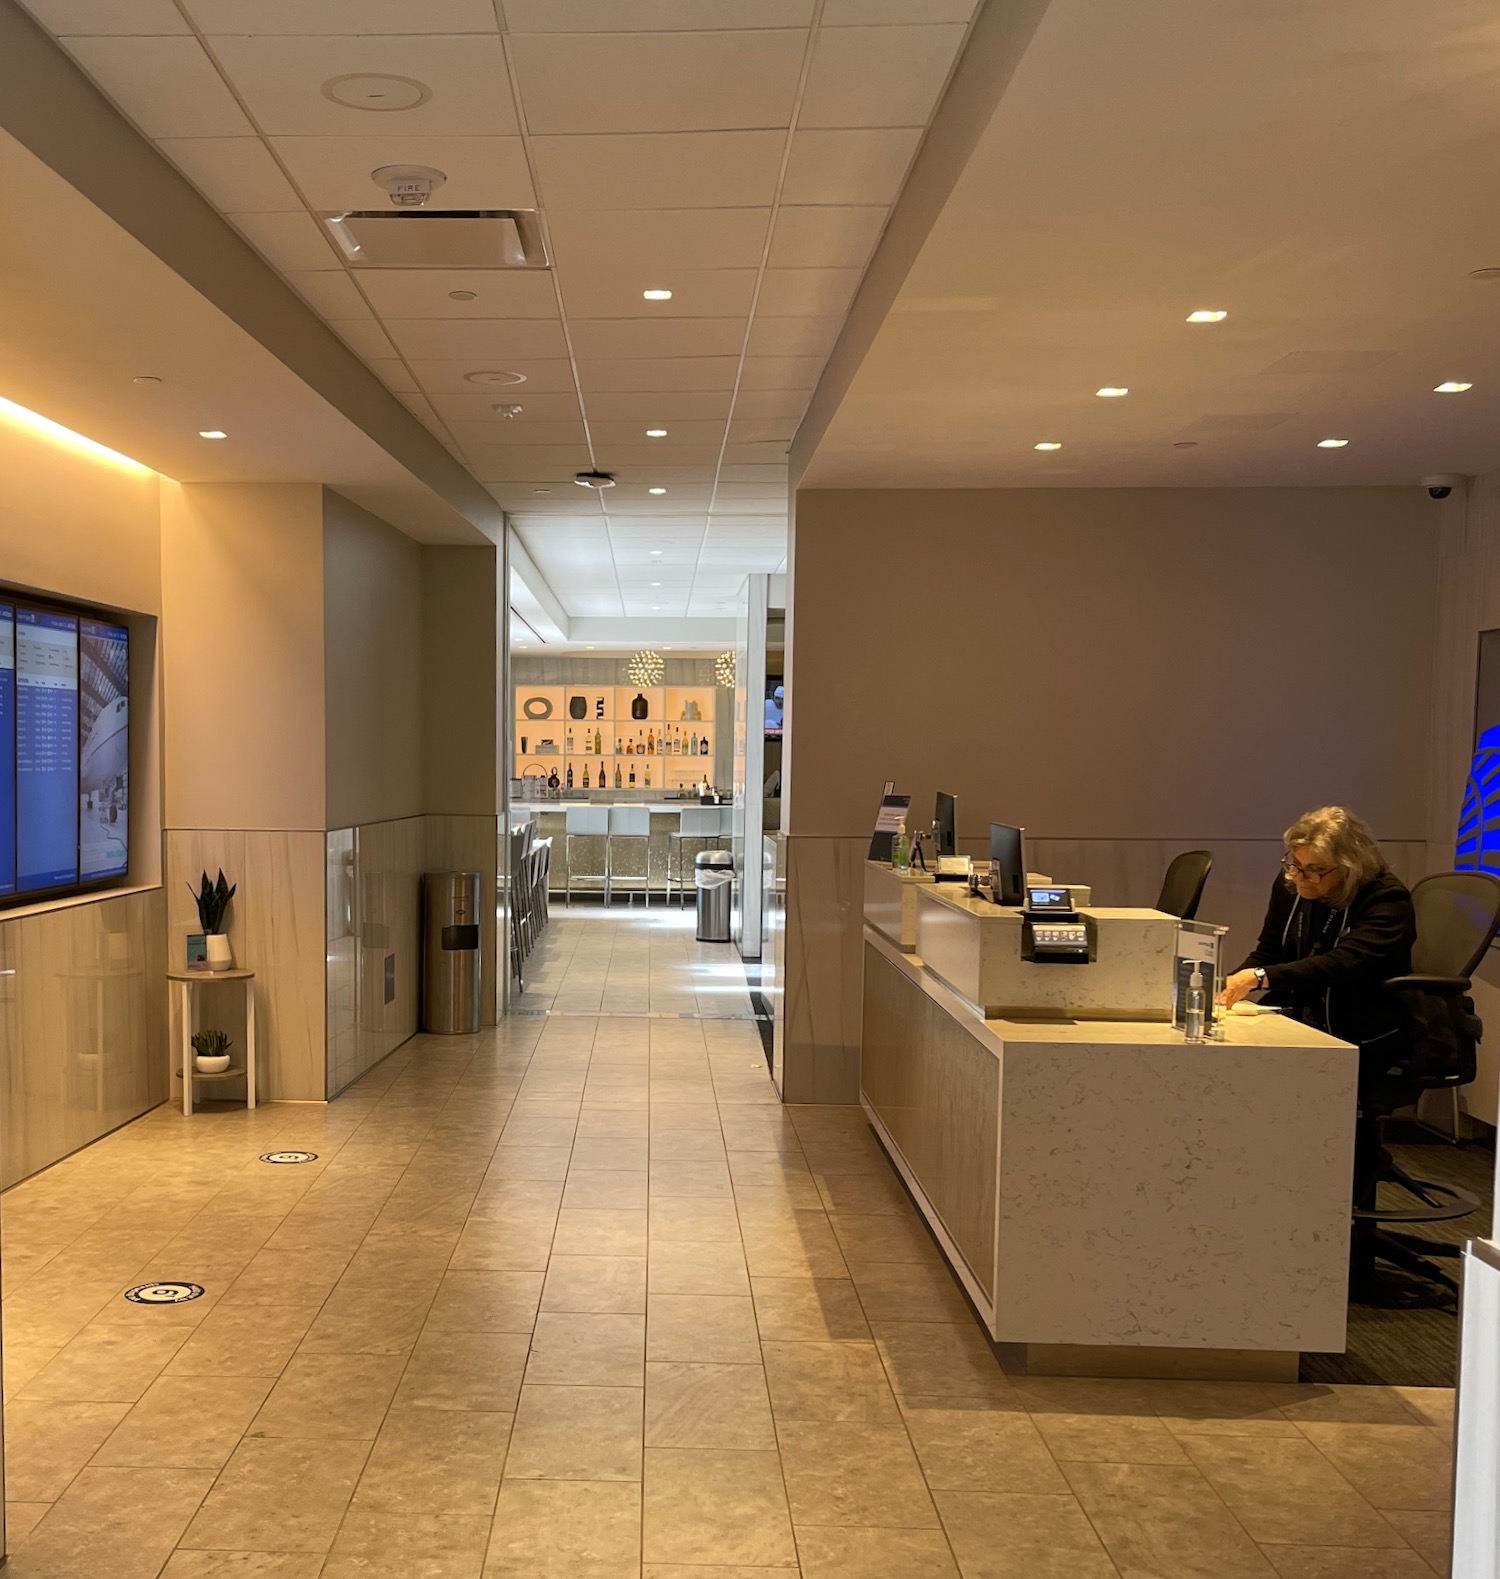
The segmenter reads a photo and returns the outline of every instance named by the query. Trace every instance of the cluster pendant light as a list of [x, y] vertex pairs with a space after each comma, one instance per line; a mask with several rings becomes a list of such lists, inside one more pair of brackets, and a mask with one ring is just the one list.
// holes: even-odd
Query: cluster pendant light
[[644, 648], [632, 655], [627, 664], [627, 678], [630, 684], [645, 688], [656, 687], [663, 683], [665, 675], [665, 661], [658, 652]]
[[715, 661], [715, 678], [717, 686], [727, 689], [733, 689], [736, 682], [737, 658], [734, 650], [726, 650], [719, 655]]

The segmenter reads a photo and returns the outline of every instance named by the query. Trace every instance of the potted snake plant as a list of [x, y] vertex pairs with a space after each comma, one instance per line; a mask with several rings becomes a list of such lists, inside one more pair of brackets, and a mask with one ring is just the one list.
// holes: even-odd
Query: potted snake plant
[[225, 914], [238, 885], [229, 884], [220, 868], [216, 881], [211, 881], [206, 871], [202, 872], [200, 888], [195, 892], [189, 883], [189, 891], [194, 894], [201, 926], [206, 938], [206, 964], [211, 971], [220, 971], [232, 968], [233, 958], [229, 940], [223, 929]]

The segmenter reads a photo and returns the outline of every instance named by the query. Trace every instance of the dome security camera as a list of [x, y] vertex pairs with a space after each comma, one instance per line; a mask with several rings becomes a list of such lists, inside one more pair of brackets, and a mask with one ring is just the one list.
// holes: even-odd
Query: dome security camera
[[1421, 481], [1431, 499], [1439, 501], [1448, 498], [1456, 487], [1461, 487], [1466, 480], [1463, 474], [1434, 474], [1424, 477]]
[[577, 485], [595, 490], [603, 490], [614, 486], [616, 480], [613, 474], [599, 470], [589, 470], [576, 473], [574, 480]]

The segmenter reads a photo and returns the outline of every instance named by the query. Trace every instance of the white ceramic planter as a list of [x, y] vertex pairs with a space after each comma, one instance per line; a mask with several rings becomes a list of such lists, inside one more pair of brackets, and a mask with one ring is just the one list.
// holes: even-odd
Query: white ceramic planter
[[195, 1055], [194, 1062], [196, 1072], [200, 1074], [219, 1074], [227, 1070], [230, 1064], [230, 1055], [226, 1053], [218, 1056]]
[[209, 971], [220, 971], [230, 969], [234, 963], [229, 939], [226, 935], [209, 933], [206, 938], [206, 961]]

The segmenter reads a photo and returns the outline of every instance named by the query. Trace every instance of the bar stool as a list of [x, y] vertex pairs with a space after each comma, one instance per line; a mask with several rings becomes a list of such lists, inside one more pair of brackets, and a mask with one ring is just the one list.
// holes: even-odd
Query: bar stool
[[[642, 849], [642, 871], [640, 875], [645, 895], [645, 903], [649, 908], [649, 866], [650, 808], [646, 806], [610, 806], [608, 810], [608, 838], [606, 857], [605, 904], [610, 905], [614, 878], [614, 851], [616, 842], [622, 840], [639, 841]], [[636, 874], [627, 874], [628, 879]]]
[[538, 933], [546, 928], [550, 918], [550, 860], [552, 841], [551, 836], [534, 841], [533, 851], [537, 859], [536, 874], [533, 894]]
[[704, 848], [711, 846], [718, 848], [725, 832], [723, 808], [694, 808], [688, 807], [679, 812], [679, 828], [668, 834], [667, 869], [667, 896], [669, 904], [674, 888], [672, 856], [675, 849], [677, 858], [676, 887], [680, 904], [685, 903], [685, 894], [691, 886], [686, 882], [686, 840], [700, 840]]
[[574, 852], [574, 840], [578, 838], [601, 838], [605, 840], [605, 860], [603, 870], [579, 875], [604, 877], [608, 893], [608, 840], [610, 832], [610, 807], [570, 806], [565, 809], [564, 850], [567, 869], [565, 890], [567, 904], [571, 905], [572, 882], [575, 871]]

